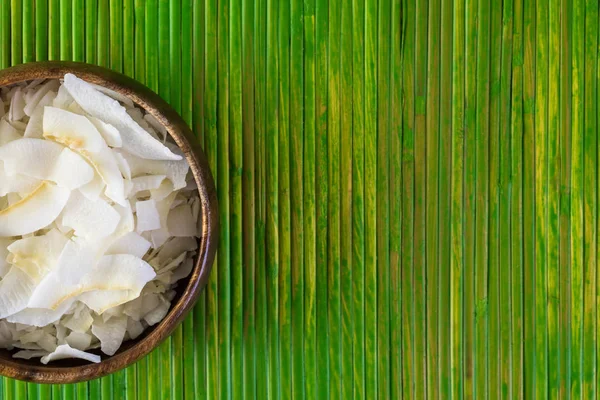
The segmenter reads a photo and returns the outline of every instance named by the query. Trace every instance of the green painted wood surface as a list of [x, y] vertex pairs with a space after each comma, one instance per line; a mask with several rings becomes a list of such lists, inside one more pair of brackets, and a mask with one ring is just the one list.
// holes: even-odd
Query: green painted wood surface
[[598, 3], [591, 0], [207, 0], [0, 0], [0, 67], [37, 60], [76, 60], [99, 64], [135, 77], [169, 101], [200, 137], [214, 173], [219, 193], [222, 239], [211, 280], [191, 315], [158, 350], [128, 369], [96, 381], [68, 386], [43, 386], [0, 379], [0, 398], [22, 399], [375, 398], [437, 399], [460, 398], [596, 398], [598, 393], [598, 220], [598, 76]]

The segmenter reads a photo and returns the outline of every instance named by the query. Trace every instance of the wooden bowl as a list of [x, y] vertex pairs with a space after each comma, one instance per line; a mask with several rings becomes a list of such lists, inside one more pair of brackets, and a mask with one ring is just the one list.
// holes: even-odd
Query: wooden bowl
[[178, 292], [166, 317], [158, 324], [147, 329], [139, 338], [125, 342], [116, 354], [110, 357], [102, 354], [102, 362], [95, 364], [78, 360], [63, 360], [44, 365], [38, 359], [26, 360], [14, 359], [10, 356], [15, 351], [0, 350], [0, 375], [30, 382], [64, 384], [84, 381], [101, 377], [129, 366], [148, 354], [167, 338], [193, 307], [201, 291], [207, 283], [218, 243], [218, 212], [217, 197], [213, 178], [208, 164], [199, 142], [182, 118], [163, 100], [156, 94], [135, 80], [110, 70], [96, 66], [81, 63], [65, 62], [41, 62], [21, 65], [0, 71], [0, 87], [37, 79], [60, 79], [67, 73], [72, 73], [85, 80], [108, 88], [127, 96], [164, 125], [171, 136], [184, 153], [197, 183], [202, 207], [202, 234], [199, 240], [199, 252], [194, 268], [189, 277], [179, 281]]

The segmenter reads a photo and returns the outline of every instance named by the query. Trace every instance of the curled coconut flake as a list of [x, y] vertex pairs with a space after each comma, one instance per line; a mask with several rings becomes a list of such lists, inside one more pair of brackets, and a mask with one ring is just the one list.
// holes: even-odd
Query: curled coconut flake
[[12, 355], [13, 358], [22, 359], [27, 359], [43, 357], [49, 354], [49, 353], [43, 350], [21, 350]]
[[178, 161], [147, 160], [125, 152], [120, 152], [127, 161], [131, 171], [132, 177], [137, 177], [149, 174], [158, 175], [165, 175], [171, 182], [174, 188], [170, 191], [181, 189], [187, 186], [186, 177], [189, 170], [189, 165], [186, 159], [184, 158]]
[[145, 159], [166, 160], [181, 160], [181, 156], [176, 155], [137, 124], [120, 104], [116, 101], [98, 91], [88, 83], [71, 74], [66, 74], [64, 80], [64, 85], [75, 100], [87, 113], [103, 121], [112, 125], [121, 132], [123, 143], [123, 148], [129, 152]]
[[93, 291], [84, 293], [79, 296], [78, 299], [97, 314], [102, 316], [106, 311], [118, 306], [129, 301], [138, 296], [138, 294], [128, 290], [104, 290], [100, 291]]
[[86, 333], [72, 332], [65, 338], [66, 343], [73, 348], [80, 350], [86, 350], [91, 344], [92, 336]]
[[88, 118], [57, 108], [47, 106], [44, 111], [43, 124], [44, 137], [57, 142], [78, 151], [84, 150], [93, 153], [99, 153], [106, 145], [103, 138], [94, 125]]
[[62, 251], [67, 243], [68, 239], [61, 234], [58, 230], [54, 229], [44, 235], [25, 238], [15, 241], [7, 248], [10, 253], [9, 259], [12, 264], [24, 272], [35, 282], [39, 282], [48, 273], [55, 268]]
[[85, 154], [84, 156], [90, 163], [101, 177], [106, 186], [105, 193], [107, 197], [123, 207], [126, 203], [123, 178], [116, 159], [113, 153], [107, 147], [98, 153], [92, 154]]
[[102, 238], [112, 234], [115, 230], [120, 220], [120, 215], [115, 209], [106, 202], [100, 199], [94, 201], [90, 200], [77, 191], [73, 191], [69, 200], [62, 214], [62, 224], [69, 227], [73, 228], [76, 236], [87, 238]]
[[133, 318], [128, 318], [127, 321], [127, 332], [129, 336], [131, 339], [135, 339], [140, 336], [143, 332], [144, 331], [144, 327], [142, 323], [140, 321], [132, 319]]
[[89, 116], [89, 119], [103, 137], [107, 145], [118, 148], [122, 147], [122, 140], [121, 135], [117, 129], [113, 126], [104, 122], [97, 118]]
[[40, 104], [46, 95], [50, 92], [58, 90], [59, 82], [55, 80], [49, 80], [37, 90], [35, 92], [30, 99], [25, 98], [27, 104], [24, 108], [24, 113], [28, 116], [32, 116], [36, 110], [41, 108]]
[[89, 362], [98, 363], [101, 361], [101, 357], [97, 355], [85, 352], [80, 350], [74, 349], [67, 344], [64, 344], [57, 347], [55, 351], [41, 358], [41, 362], [44, 364], [48, 364], [49, 362], [69, 358], [77, 358], [89, 361]]
[[72, 315], [65, 320], [64, 319], [63, 325], [67, 328], [75, 332], [86, 333], [90, 328], [93, 322], [94, 321], [89, 309], [86, 307], [79, 312]]
[[131, 183], [132, 185], [128, 196], [135, 196], [138, 192], [144, 191], [158, 189], [165, 178], [166, 180], [166, 175], [145, 175], [147, 176], [142, 176], [131, 179]]
[[62, 302], [75, 298], [83, 293], [94, 291], [98, 291], [98, 297], [104, 295], [102, 291], [118, 291], [122, 290], [131, 292], [132, 298], [138, 296], [145, 284], [157, 276], [151, 266], [139, 258], [129, 255], [104, 255], [100, 260], [88, 273], [81, 277], [80, 283], [69, 283], [64, 279], [60, 279], [57, 272], [48, 275], [36, 288], [29, 301], [29, 307], [44, 307], [54, 309], [60, 306]]
[[41, 138], [43, 137], [43, 123], [44, 107], [51, 105], [53, 101], [56, 96], [56, 92], [50, 91], [42, 98], [38, 105], [38, 107], [31, 116], [24, 133], [24, 137]]
[[170, 303], [162, 295], [158, 295], [159, 303], [156, 308], [147, 313], [144, 317], [144, 319], [148, 325], [152, 326], [164, 319], [170, 308]]
[[0, 147], [0, 161], [4, 161], [4, 168], [7, 174], [11, 175], [19, 173], [40, 179], [44, 179], [53, 167], [64, 148], [62, 145], [42, 139], [23, 138], [21, 139], [12, 141]]
[[125, 335], [127, 324], [127, 318], [123, 316], [118, 318], [112, 318], [108, 321], [104, 321], [101, 319], [97, 319], [92, 326], [92, 333], [100, 340], [102, 352], [110, 356], [114, 355], [118, 349], [120, 347]]
[[59, 186], [72, 190], [87, 183], [92, 180], [94, 174], [93, 170], [83, 158], [58, 143], [40, 139], [24, 138], [8, 143], [0, 148], [0, 161], [4, 161], [4, 170], [6, 175], [12, 175], [19, 174], [41, 180], [47, 180], [55, 182]]
[[6, 120], [2, 119], [0, 122], [0, 147], [8, 143], [21, 138], [21, 134], [12, 126]]
[[24, 107], [25, 109], [25, 101], [24, 94], [19, 86], [14, 93], [11, 100], [9, 109], [8, 116], [9, 121], [17, 121], [21, 119], [25, 116]]
[[191, 206], [188, 203], [177, 207], [171, 210], [168, 215], [167, 225], [170, 235], [176, 237], [190, 237], [195, 236], [198, 234], [196, 221], [198, 220], [193, 218]]
[[2, 184], [0, 187], [0, 196], [5, 196], [10, 193], [26, 194], [34, 190], [40, 184], [40, 180], [24, 175], [19, 174], [9, 175], [5, 173], [4, 168], [2, 163], [0, 161], [0, 181]]
[[25, 273], [21, 270], [13, 266], [0, 282], [0, 318], [5, 318], [26, 308], [29, 299], [35, 286], [35, 282]]
[[7, 262], [7, 258], [9, 254], [8, 246], [15, 241], [12, 239], [0, 238], [0, 278], [3, 278], [11, 267], [11, 264]]
[[38, 327], [43, 327], [53, 323], [61, 319], [61, 318], [72, 305], [72, 302], [65, 302], [55, 310], [44, 308], [26, 308], [12, 315], [7, 317], [7, 321], [9, 322], [25, 324]]
[[19, 201], [0, 211], [0, 237], [16, 236], [23, 235], [34, 232], [47, 226], [53, 222], [62, 211], [68, 200], [70, 194], [69, 190], [55, 185], [52, 183], [45, 181], [32, 192]]
[[106, 253], [107, 255], [116, 254], [130, 254], [143, 259], [144, 256], [150, 248], [152, 244], [136, 232], [130, 232], [115, 241], [109, 248]]
[[146, 201], [138, 201], [136, 204], [136, 216], [137, 220], [136, 227], [136, 231], [139, 233], [155, 230], [161, 228], [161, 220], [157, 205], [155, 201], [151, 199]]

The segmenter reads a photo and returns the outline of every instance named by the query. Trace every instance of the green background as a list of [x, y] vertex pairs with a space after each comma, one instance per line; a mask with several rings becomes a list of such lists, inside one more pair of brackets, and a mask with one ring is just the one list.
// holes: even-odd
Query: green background
[[599, 387], [599, 284], [598, 133], [599, 20], [597, 0], [112, 0], [0, 0], [0, 67], [36, 60], [57, 59], [86, 61], [119, 70], [149, 85], [181, 112], [203, 142], [219, 191], [222, 241], [211, 279], [192, 315], [161, 348], [131, 368], [100, 380], [72, 386], [39, 386], [7, 380], [0, 381], [3, 398], [199, 399], [204, 398], [463, 398], [595, 398]]

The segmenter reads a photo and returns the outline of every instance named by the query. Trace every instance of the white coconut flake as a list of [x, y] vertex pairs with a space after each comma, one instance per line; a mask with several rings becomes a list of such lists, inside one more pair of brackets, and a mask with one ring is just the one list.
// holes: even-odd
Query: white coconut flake
[[0, 147], [8, 143], [21, 138], [22, 137], [18, 130], [16, 129], [3, 118], [0, 122]]
[[45, 96], [50, 92], [58, 90], [59, 84], [56, 80], [49, 80], [36, 91], [31, 97], [31, 99], [26, 99], [27, 104], [24, 108], [24, 113], [28, 116], [32, 116], [35, 111], [40, 108], [40, 104]]
[[173, 189], [171, 191], [180, 189], [186, 187], [186, 177], [189, 170], [189, 165], [185, 159], [182, 159], [178, 161], [151, 160], [147, 160], [125, 152], [121, 152], [127, 161], [130, 167], [132, 176], [135, 177], [142, 176], [146, 174], [165, 175], [167, 179], [169, 179], [173, 185]]
[[58, 108], [46, 106], [44, 111], [43, 124], [44, 137], [62, 144], [78, 151], [84, 150], [93, 153], [97, 153], [104, 149], [106, 145], [103, 138], [94, 125], [88, 118]]
[[40, 101], [37, 108], [31, 116], [24, 133], [24, 137], [39, 138], [43, 138], [43, 123], [44, 107], [52, 104], [56, 96], [56, 92], [50, 90]]
[[77, 358], [85, 360], [90, 362], [97, 363], [101, 362], [101, 357], [97, 355], [78, 350], [71, 347], [67, 344], [64, 344], [57, 347], [55, 351], [41, 358], [41, 362], [44, 364], [48, 364], [50, 362], [70, 358]]
[[65, 187], [71, 190], [79, 188], [91, 182], [94, 177], [94, 170], [81, 156], [67, 148], [65, 148], [61, 153], [56, 161], [56, 163], [48, 175], [47, 179], [56, 183], [57, 185]]
[[127, 332], [129, 335], [130, 339], [135, 339], [140, 336], [143, 332], [144, 331], [144, 327], [142, 323], [137, 320], [131, 319], [133, 318], [128, 318], [127, 321]]
[[120, 131], [123, 139], [123, 148], [129, 152], [142, 158], [154, 160], [181, 160], [182, 157], [172, 153], [169, 149], [155, 139], [135, 122], [122, 106], [116, 101], [98, 91], [89, 84], [71, 74], [66, 74], [64, 80], [64, 85], [75, 100], [87, 113], [112, 125]]
[[161, 228], [161, 221], [159, 212], [155, 201], [151, 199], [146, 201], [138, 201], [136, 204], [136, 215], [137, 219], [136, 230], [139, 233], [150, 231]]
[[72, 306], [72, 302], [64, 302], [60, 307], [55, 310], [44, 308], [26, 308], [12, 315], [7, 317], [7, 321], [9, 322], [25, 324], [38, 327], [44, 327], [59, 320], [67, 311]]
[[130, 254], [140, 258], [143, 258], [152, 245], [152, 244], [136, 232], [130, 232], [115, 241], [109, 248], [106, 253], [107, 255], [114, 254]]
[[69, 200], [62, 214], [62, 224], [69, 227], [73, 228], [76, 236], [87, 238], [102, 238], [112, 234], [115, 230], [120, 220], [120, 215], [113, 207], [106, 202], [100, 199], [94, 201], [90, 200], [77, 191], [73, 191]]
[[9, 252], [9, 259], [12, 264], [23, 271], [34, 281], [38, 282], [55, 268], [63, 249], [69, 240], [57, 230], [53, 229], [44, 235], [25, 238], [15, 241], [7, 248]]
[[162, 295], [158, 295], [158, 305], [153, 309], [149, 312], [145, 314], [144, 319], [150, 326], [154, 325], [161, 321], [166, 315], [170, 307], [170, 304]]
[[0, 147], [0, 161], [4, 161], [4, 168], [7, 174], [12, 175], [17, 173], [40, 179], [44, 179], [53, 168], [64, 147], [57, 143], [41, 139], [25, 138], [12, 141]]
[[59, 187], [52, 183], [45, 181], [32, 192], [19, 201], [0, 211], [0, 237], [17, 236], [34, 232], [47, 226], [53, 222], [62, 211], [68, 200], [70, 193], [67, 189]]
[[86, 307], [80, 311], [75, 313], [63, 321], [63, 325], [67, 328], [75, 332], [84, 333], [88, 332], [93, 322], [93, 317], [92, 317], [89, 309]]
[[122, 140], [120, 132], [113, 126], [104, 122], [97, 118], [89, 116], [89, 119], [103, 137], [107, 145], [118, 148], [122, 147]]
[[0, 282], [0, 318], [5, 318], [26, 308], [29, 299], [35, 286], [35, 282], [24, 272], [16, 267], [12, 267]]
[[101, 319], [97, 319], [92, 326], [92, 333], [100, 340], [102, 352], [110, 356], [114, 355], [120, 346], [124, 338], [127, 326], [127, 318], [125, 316], [118, 318], [113, 318], [108, 321], [104, 321]]
[[[104, 296], [104, 291], [118, 291], [123, 290], [130, 291], [132, 298], [137, 297], [146, 283], [153, 279], [156, 275], [151, 266], [140, 258], [128, 255], [110, 255], [104, 256], [85, 274], [81, 278], [80, 283], [69, 283], [66, 278], [61, 279], [58, 271], [47, 276], [34, 291], [28, 303], [28, 307], [44, 307], [54, 309], [60, 306], [62, 302], [75, 298], [83, 293], [97, 290], [99, 296]], [[131, 300], [129, 297], [126, 301]]]
[[166, 175], [147, 175], [134, 178], [130, 181], [132, 185], [129, 194], [130, 198], [142, 191], [146, 191], [156, 189], [158, 189], [166, 177]]
[[48, 353], [48, 352], [41, 350], [21, 350], [17, 352], [11, 357], [19, 359], [27, 359], [43, 357], [49, 354]]
[[197, 219], [193, 219], [192, 210], [190, 205], [186, 204], [177, 207], [171, 210], [168, 215], [168, 220], [167, 224], [170, 235], [176, 237], [189, 237], [197, 235], [197, 227], [196, 223]]
[[8, 114], [9, 121], [17, 121], [21, 119], [25, 116], [24, 107], [25, 109], [25, 101], [23, 93], [21, 88], [17, 88], [12, 97]]
[[88, 349], [91, 344], [92, 339], [91, 335], [85, 333], [75, 332], [71, 332], [65, 339], [66, 343], [73, 348], [80, 350], [84, 350]]
[[35, 178], [20, 174], [8, 175], [5, 171], [2, 163], [0, 163], [0, 182], [4, 182], [0, 187], [0, 196], [5, 196], [11, 193], [16, 193], [25, 195], [31, 192], [40, 185], [41, 181]]
[[8, 247], [15, 241], [12, 239], [0, 238], [0, 278], [4, 277], [10, 268], [12, 264], [7, 261], [7, 258], [9, 254]]

